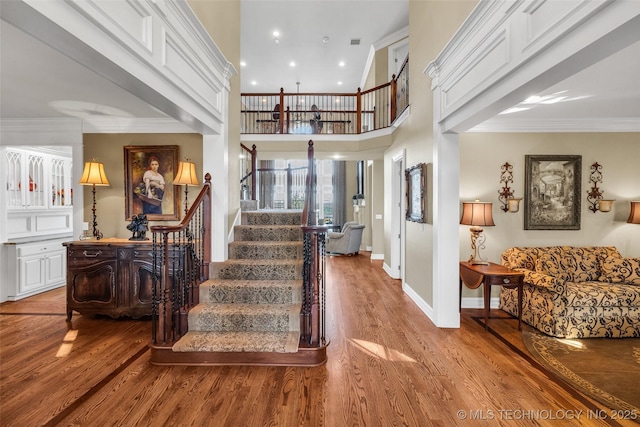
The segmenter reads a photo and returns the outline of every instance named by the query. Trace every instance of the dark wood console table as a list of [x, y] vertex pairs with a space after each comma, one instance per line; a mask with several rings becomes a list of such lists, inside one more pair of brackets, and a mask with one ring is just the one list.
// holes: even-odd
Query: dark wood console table
[[152, 310], [153, 270], [152, 245], [151, 241], [132, 241], [125, 239], [108, 238], [99, 240], [88, 240], [67, 242], [63, 244], [67, 249], [67, 319], [71, 320], [73, 310], [85, 314], [104, 314], [115, 318], [125, 316], [135, 318], [150, 315]]
[[517, 287], [518, 299], [518, 330], [521, 330], [522, 305], [523, 283], [524, 274], [495, 263], [489, 263], [488, 265], [478, 264], [473, 264], [466, 262], [460, 262], [460, 302], [459, 306], [461, 309], [462, 289], [462, 284], [471, 289], [475, 289], [484, 284], [483, 290], [484, 294], [484, 304], [485, 330], [488, 330], [488, 322], [490, 306], [491, 285], [497, 285], [509, 288]]

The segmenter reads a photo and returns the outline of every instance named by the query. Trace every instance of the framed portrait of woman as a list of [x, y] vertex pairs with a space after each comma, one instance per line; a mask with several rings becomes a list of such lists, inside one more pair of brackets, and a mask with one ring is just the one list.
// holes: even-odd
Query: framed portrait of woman
[[130, 220], [134, 215], [145, 214], [150, 221], [179, 220], [179, 186], [173, 185], [174, 176], [178, 167], [179, 151], [179, 145], [151, 146], [124, 146], [125, 182], [125, 219]]

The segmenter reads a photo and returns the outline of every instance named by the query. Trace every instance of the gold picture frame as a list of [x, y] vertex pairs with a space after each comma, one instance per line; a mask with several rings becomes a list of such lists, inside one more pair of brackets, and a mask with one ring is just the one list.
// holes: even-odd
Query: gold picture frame
[[125, 174], [124, 178], [125, 194], [125, 218], [129, 221], [134, 215], [145, 214], [150, 221], [162, 221], [179, 220], [179, 186], [172, 185], [179, 161], [179, 145], [150, 145], [148, 146], [124, 146], [124, 154]]

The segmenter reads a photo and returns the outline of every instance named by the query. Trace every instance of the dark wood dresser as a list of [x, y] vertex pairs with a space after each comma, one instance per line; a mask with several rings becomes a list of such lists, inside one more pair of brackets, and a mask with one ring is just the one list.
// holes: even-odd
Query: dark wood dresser
[[63, 244], [67, 250], [67, 316], [70, 321], [73, 311], [84, 314], [102, 314], [115, 318], [125, 316], [136, 318], [151, 315], [152, 301], [152, 245], [150, 241], [132, 241], [125, 239], [107, 238], [99, 240], [88, 240], [67, 242]]

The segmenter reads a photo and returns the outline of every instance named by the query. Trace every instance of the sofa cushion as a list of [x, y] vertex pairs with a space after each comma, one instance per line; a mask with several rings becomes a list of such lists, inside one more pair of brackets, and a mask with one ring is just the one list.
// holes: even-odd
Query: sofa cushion
[[566, 303], [566, 307], [638, 307], [640, 304], [640, 287], [632, 286], [616, 283], [596, 282], [567, 282]]
[[561, 263], [562, 257], [557, 254], [549, 253], [545, 253], [536, 260], [536, 264], [535, 271], [539, 273], [547, 275], [558, 279], [564, 281], [571, 281], [572, 277], [564, 268]]
[[636, 285], [640, 285], [640, 258], [623, 258], [611, 257], [601, 261], [601, 272], [600, 281], [615, 283], [628, 283]]
[[572, 248], [565, 252], [565, 255], [562, 259], [562, 264], [565, 270], [572, 273], [573, 281], [577, 282], [596, 281], [600, 278], [600, 270], [601, 252], [595, 248], [585, 247], [575, 247], [577, 248]]

